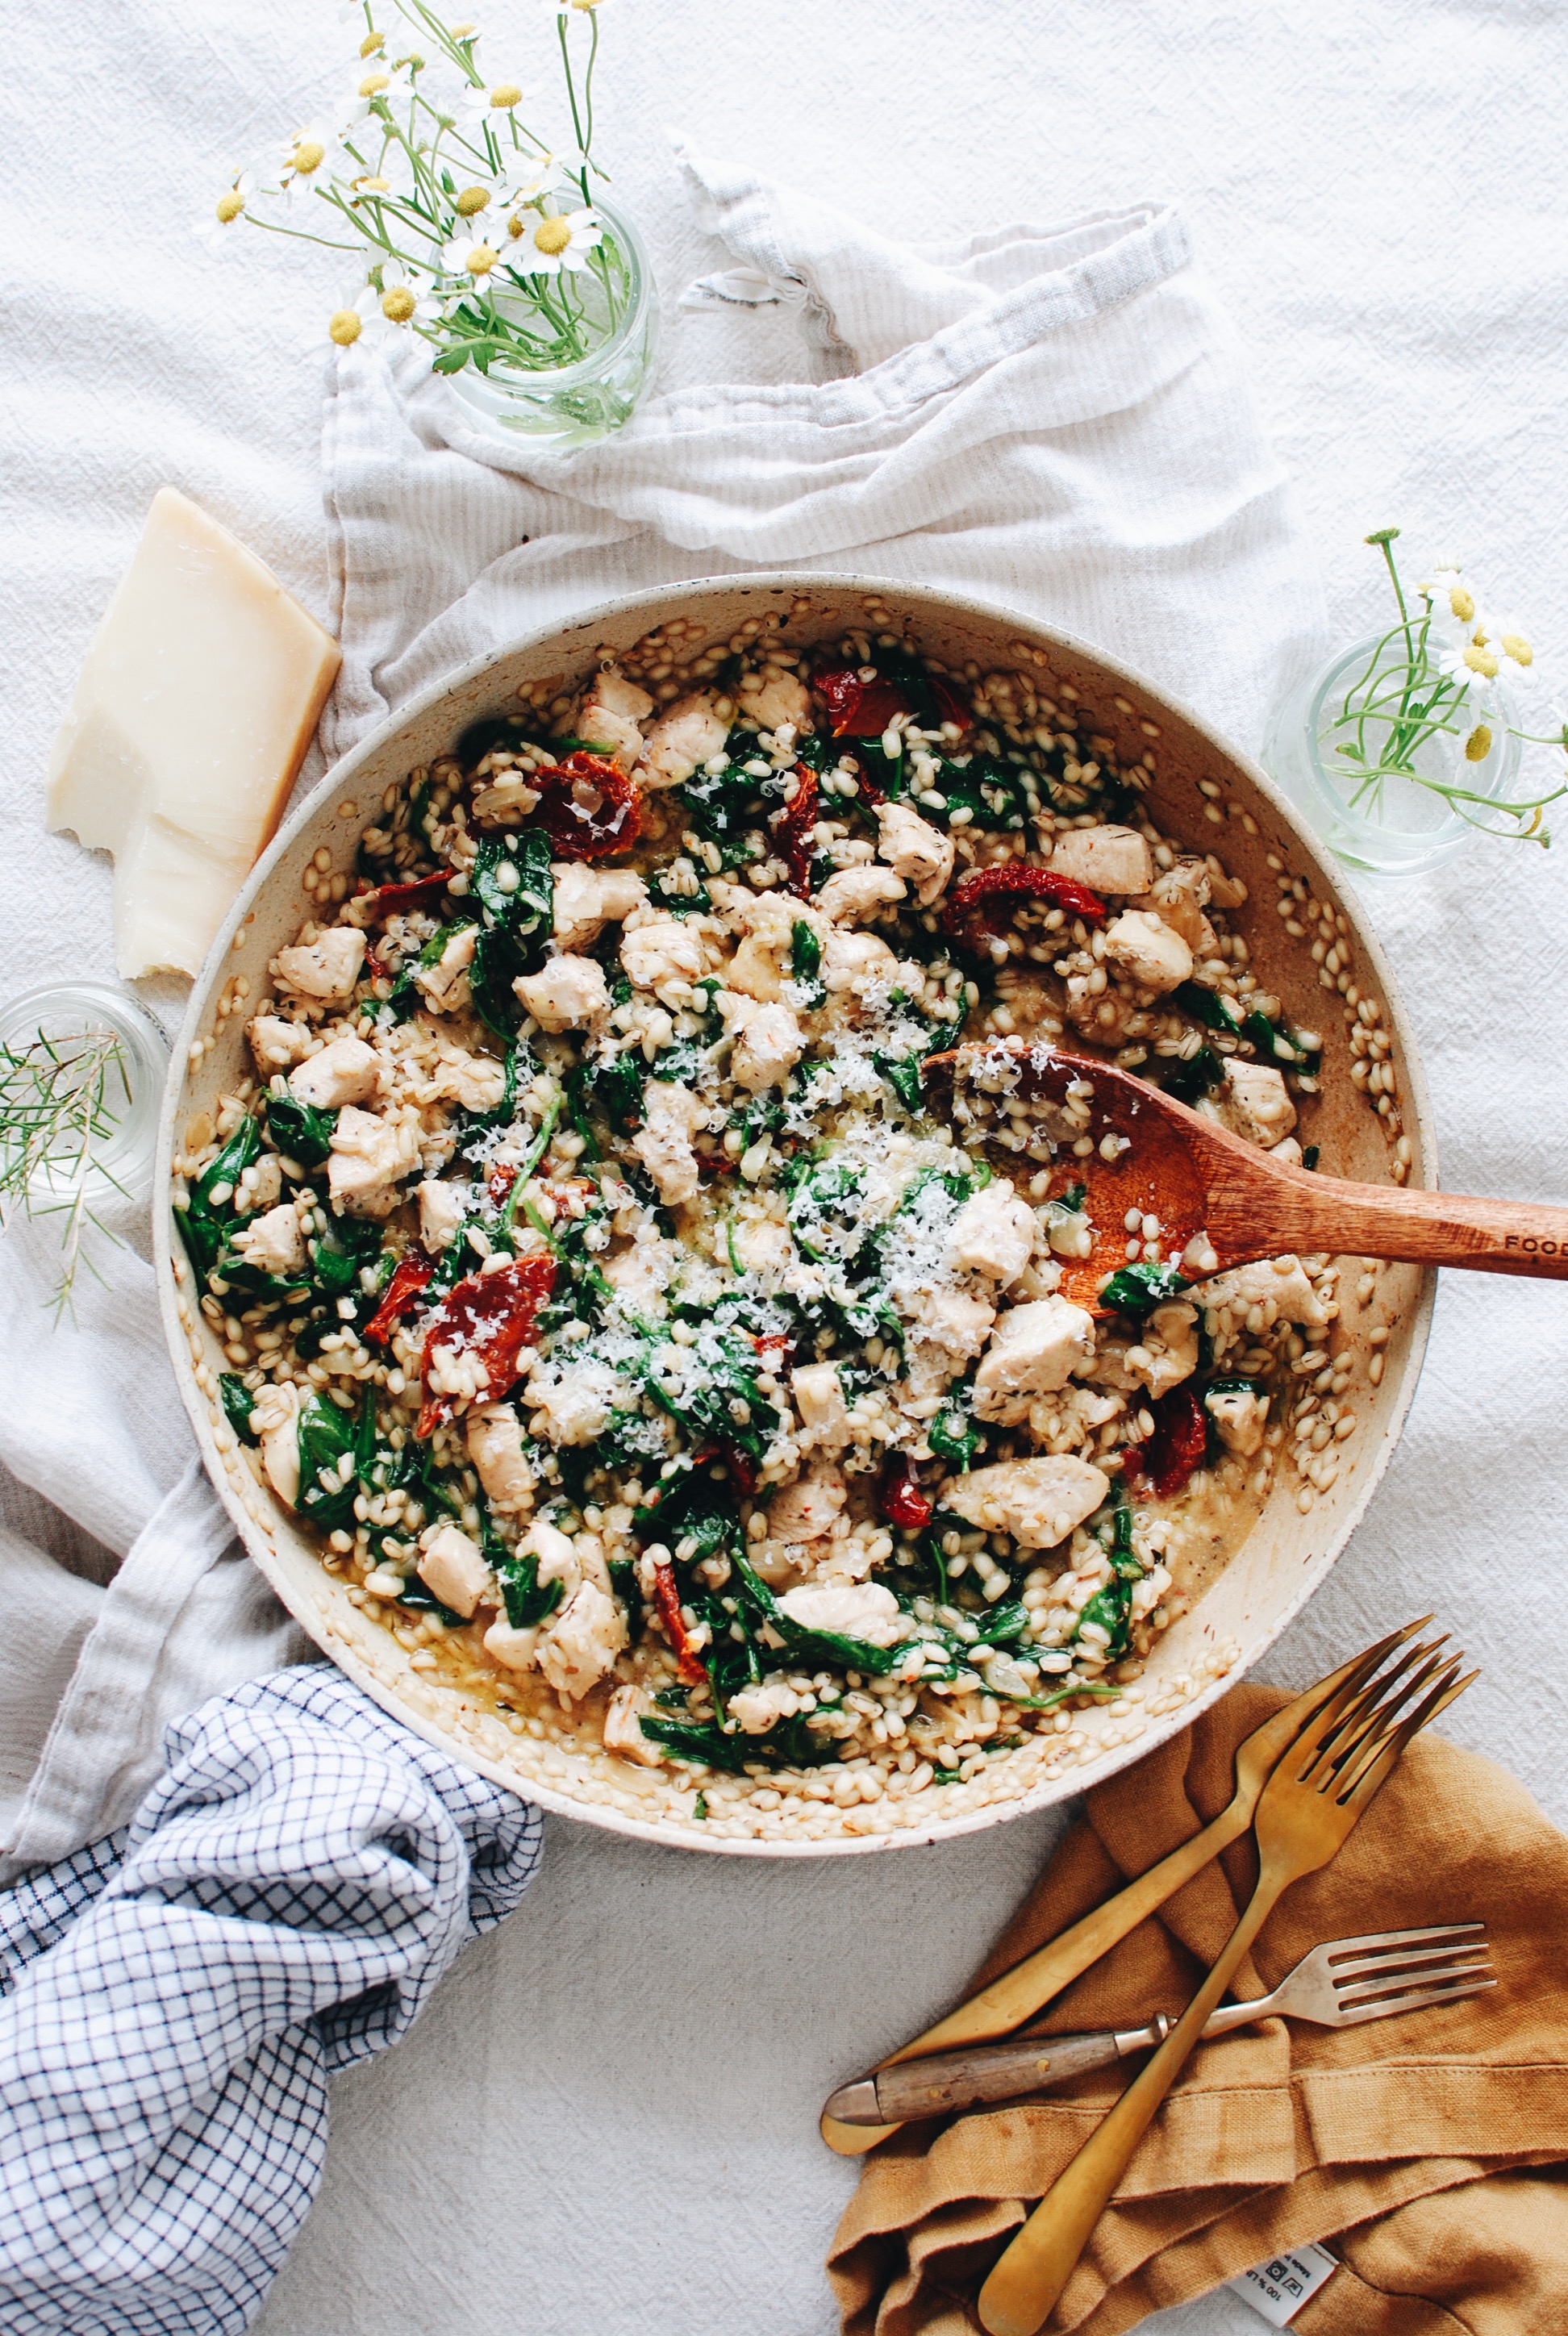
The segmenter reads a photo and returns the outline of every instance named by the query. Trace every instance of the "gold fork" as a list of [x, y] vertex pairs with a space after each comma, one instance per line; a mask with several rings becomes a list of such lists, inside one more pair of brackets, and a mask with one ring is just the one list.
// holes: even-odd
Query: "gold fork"
[[[1235, 1755], [1235, 1790], [1229, 1805], [1207, 1825], [1153, 1867], [880, 2064], [881, 2068], [1005, 2036], [1037, 2013], [1250, 1826], [1261, 1792], [1277, 1762], [1313, 1722], [1346, 1708], [1385, 1659], [1408, 1642], [1432, 1618], [1428, 1615], [1389, 1635], [1284, 1705], [1239, 1746]], [[840, 2155], [862, 2155], [897, 2129], [901, 2118], [852, 2124], [823, 2109], [819, 2123], [823, 2140]]]
[[1260, 1865], [1257, 1888], [1219, 1958], [1178, 2023], [1043, 2198], [992, 2270], [979, 2295], [979, 2320], [989, 2336], [1034, 2336], [1048, 2317], [1145, 2131], [1180, 2073], [1236, 1969], [1277, 1901], [1293, 1882], [1326, 1864], [1339, 1849], [1412, 1739], [1477, 1676], [1457, 1677], [1462, 1656], [1441, 1654], [1446, 1634], [1404, 1658], [1395, 1669], [1320, 1718], [1276, 1767], [1258, 1802], [1254, 1826]]

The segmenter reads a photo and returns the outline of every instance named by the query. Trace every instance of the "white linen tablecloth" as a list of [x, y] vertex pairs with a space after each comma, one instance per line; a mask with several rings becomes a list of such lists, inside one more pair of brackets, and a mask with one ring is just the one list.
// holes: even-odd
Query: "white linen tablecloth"
[[[1415, 560], [1456, 547], [1534, 633], [1544, 665], [1568, 673], [1567, 486], [1556, 460], [1568, 279], [1555, 100], [1568, 65], [1568, 19], [1542, 6], [1330, 0], [1316, 10], [1010, 5], [798, 2], [789, 12], [644, 5], [606, 8], [601, 141], [651, 243], [667, 301], [723, 256], [688, 224], [664, 125], [902, 238], [940, 242], [1017, 216], [1060, 219], [1153, 195], [1177, 201], [1242, 341], [1265, 422], [1298, 486], [1339, 630], [1351, 634], [1381, 608], [1366, 530], [1402, 521]], [[851, 2177], [813, 2134], [822, 2093], [948, 1998], [1028, 1883], [1056, 1829], [1040, 1818], [923, 1854], [779, 1869], [647, 1851], [554, 1823], [543, 1874], [515, 1917], [466, 1952], [399, 2050], [336, 2080], [324, 2194], [258, 2323], [266, 2336], [560, 2336], [589, 2324], [597, 2336], [823, 2336], [833, 2324], [820, 2256]], [[91, 1], [12, 24], [13, 123], [0, 212], [7, 457], [0, 474], [0, 596], [5, 668], [0, 976], [7, 987], [110, 962], [107, 869], [39, 826], [42, 765], [78, 661], [158, 483], [174, 481], [232, 526], [317, 609], [329, 608], [318, 486], [319, 368], [298, 351], [336, 287], [261, 244], [225, 268], [190, 238], [225, 169], [336, 92], [345, 78], [331, 11], [300, 0], [227, 22], [194, 0]], [[1332, 1580], [1264, 1669], [1303, 1679], [1392, 1616], [1437, 1609], [1486, 1668], [1449, 1730], [1505, 1761], [1563, 1823], [1568, 1613], [1556, 1591], [1564, 1313], [1555, 1289], [1454, 1275], [1442, 1287], [1427, 1372], [1395, 1467]], [[1552, 857], [1494, 844], [1373, 902], [1419, 1035], [1436, 1106], [1444, 1181], [1456, 1188], [1563, 1198], [1568, 1090], [1561, 966], [1566, 826]], [[112, 1559], [7, 1483], [0, 1521], [72, 1564], [83, 1613]], [[1165, 2336], [1242, 2336], [1261, 2323], [1224, 2292], [1153, 2323]], [[667, 336], [666, 384], [711, 378], [700, 314]], [[756, 319], [756, 379], [791, 378], [793, 325], [772, 311]], [[502, 0], [489, 28], [527, 53], [540, 28], [522, 0]], [[47, 1325], [13, 1320], [8, 1335], [44, 1352]]]

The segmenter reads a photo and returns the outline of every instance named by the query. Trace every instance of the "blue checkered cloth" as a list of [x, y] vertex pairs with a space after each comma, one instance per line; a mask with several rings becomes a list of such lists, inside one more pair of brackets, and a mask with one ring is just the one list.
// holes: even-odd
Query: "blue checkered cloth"
[[125, 1829], [21, 1882], [0, 1903], [0, 2329], [18, 2336], [236, 2336], [255, 2314], [313, 2200], [323, 2169], [328, 2117], [326, 2078], [383, 2049], [404, 2034], [463, 1944], [511, 1912], [541, 1863], [540, 1814], [407, 1733], [336, 1670], [313, 1666], [276, 1673], [209, 1702], [168, 1731], [167, 1772]]

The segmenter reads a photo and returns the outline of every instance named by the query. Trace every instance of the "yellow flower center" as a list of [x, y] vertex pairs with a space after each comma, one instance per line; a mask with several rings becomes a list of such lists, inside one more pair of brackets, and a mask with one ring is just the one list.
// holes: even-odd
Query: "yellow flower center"
[[362, 60], [375, 54], [384, 48], [385, 36], [381, 32], [369, 32], [360, 44], [359, 54]]
[[1504, 651], [1514, 662], [1524, 667], [1529, 667], [1533, 663], [1533, 648], [1527, 638], [1515, 633], [1508, 633], [1502, 636], [1501, 645]]
[[1451, 611], [1455, 618], [1463, 623], [1469, 623], [1475, 616], [1475, 604], [1471, 594], [1462, 588], [1453, 588], [1448, 596]]
[[216, 215], [219, 221], [226, 225], [237, 219], [244, 210], [244, 201], [237, 190], [231, 190], [220, 196], [216, 207]]
[[375, 176], [366, 176], [355, 182], [360, 191], [376, 193], [390, 190], [390, 182], [383, 177]]
[[489, 273], [497, 264], [499, 254], [490, 245], [482, 243], [470, 250], [466, 263], [468, 272], [476, 277], [482, 277]]
[[571, 241], [572, 230], [565, 219], [559, 217], [549, 217], [541, 219], [534, 231], [534, 240], [537, 248], [547, 256], [555, 256], [565, 250]]
[[1491, 752], [1493, 742], [1492, 734], [1488, 726], [1483, 724], [1476, 726], [1468, 736], [1465, 745], [1466, 759], [1472, 764], [1484, 761]]
[[527, 230], [528, 222], [521, 212], [513, 212], [507, 220], [507, 232], [510, 238], [518, 238], [524, 235]]
[[1498, 658], [1477, 640], [1467, 646], [1464, 652], [1463, 662], [1471, 671], [1487, 679], [1495, 678], [1498, 671]]
[[365, 76], [358, 85], [359, 97], [368, 99], [373, 97], [390, 84], [390, 76], [385, 73], [374, 73]]
[[405, 287], [396, 287], [385, 293], [381, 299], [382, 313], [393, 323], [405, 323], [414, 316], [416, 306], [415, 296]]
[[482, 186], [472, 185], [460, 192], [456, 199], [455, 209], [460, 217], [472, 218], [486, 208], [491, 199], [489, 190]]
[[317, 170], [325, 160], [325, 147], [317, 141], [308, 140], [296, 145], [293, 155], [293, 167], [297, 174], [307, 175]]
[[490, 91], [490, 102], [492, 107], [500, 109], [512, 109], [521, 102], [522, 91], [517, 83], [504, 83], [497, 85]]
[[450, 30], [454, 38], [462, 39], [475, 32], [476, 28], [475, 23], [465, 21], [451, 25]]
[[330, 338], [334, 344], [345, 347], [350, 346], [360, 336], [363, 327], [362, 318], [355, 308], [344, 308], [335, 313], [330, 319], [328, 328]]

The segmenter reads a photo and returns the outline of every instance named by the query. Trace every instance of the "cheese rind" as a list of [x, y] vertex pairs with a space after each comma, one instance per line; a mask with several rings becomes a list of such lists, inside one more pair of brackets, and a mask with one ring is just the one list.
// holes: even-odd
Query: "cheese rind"
[[47, 824], [115, 855], [114, 916], [118, 971], [131, 979], [158, 970], [196, 974], [244, 878], [275, 832], [341, 660], [336, 642], [287, 592], [265, 564], [178, 491], [163, 487], [154, 498], [139, 547], [91, 646], [50, 762]]

